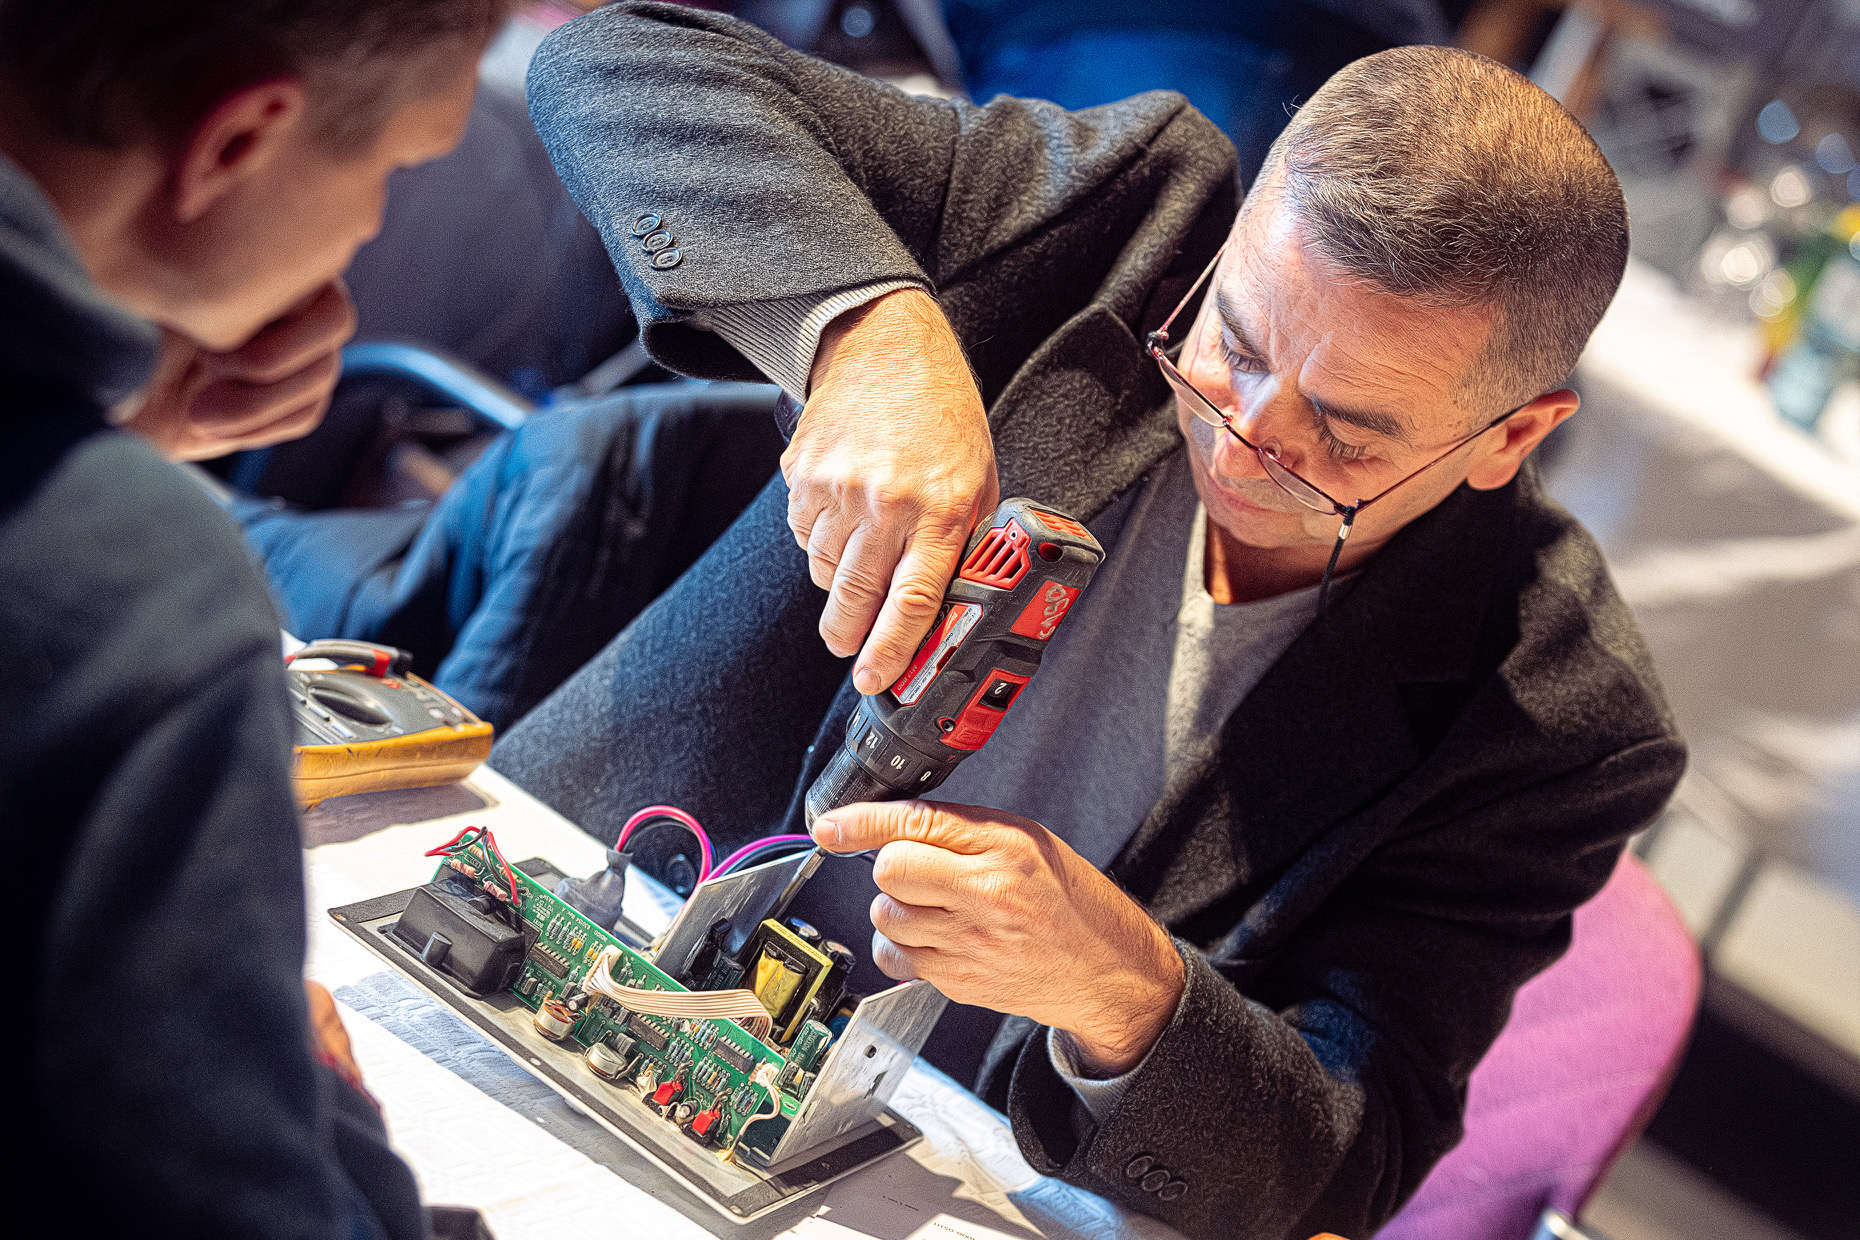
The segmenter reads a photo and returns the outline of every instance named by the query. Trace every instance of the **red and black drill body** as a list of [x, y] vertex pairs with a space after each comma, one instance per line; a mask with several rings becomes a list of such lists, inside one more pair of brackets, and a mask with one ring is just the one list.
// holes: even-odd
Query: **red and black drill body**
[[846, 804], [916, 797], [940, 785], [961, 761], [984, 745], [1039, 666], [1045, 647], [1104, 557], [1103, 549], [1082, 524], [1050, 507], [1019, 497], [1005, 501], [970, 537], [960, 568], [948, 587], [937, 621], [902, 675], [888, 689], [864, 697], [849, 722], [844, 744], [807, 793], [805, 805], [808, 826], [823, 812]]

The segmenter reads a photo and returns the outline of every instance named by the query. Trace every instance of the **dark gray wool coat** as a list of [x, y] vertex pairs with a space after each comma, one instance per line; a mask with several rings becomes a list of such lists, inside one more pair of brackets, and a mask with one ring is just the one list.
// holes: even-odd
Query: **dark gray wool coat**
[[[1068, 1089], [1050, 1067], [1041, 1030], [1009, 1019], [978, 1080], [1034, 1166], [1201, 1237], [1370, 1236], [1459, 1137], [1467, 1076], [1504, 1024], [1514, 990], [1567, 947], [1571, 911], [1604, 884], [1627, 836], [1662, 809], [1684, 759], [1640, 638], [1588, 535], [1544, 497], [1529, 470], [1499, 491], [1459, 490], [1393, 539], [1266, 675], [1188, 772], [1165, 791], [1109, 872], [1177, 936], [1189, 968], [1182, 1005], [1115, 1112], [1078, 1139]], [[1234, 215], [1231, 146], [1177, 96], [1157, 93], [1080, 114], [1007, 98], [984, 107], [916, 98], [787, 51], [749, 27], [709, 12], [647, 4], [597, 11], [548, 39], [530, 72], [532, 115], [577, 202], [605, 236], [655, 356], [687, 374], [750, 378], [745, 360], [692, 322], [707, 308], [906, 278], [935, 290], [970, 355], [991, 414], [1005, 494], [1029, 494], [1091, 519], [1180, 443], [1164, 385], [1138, 345], [1213, 253]], [[796, 798], [840, 739], [855, 693], [814, 632], [821, 601], [787, 527], [779, 478], [691, 572], [503, 741], [493, 763], [599, 835], [638, 805], [665, 799], [750, 834], [795, 823]], [[650, 211], [676, 236], [682, 262], [655, 269], [631, 230]], [[1152, 1168], [1186, 1187], [1167, 1200], [1143, 1187]]]

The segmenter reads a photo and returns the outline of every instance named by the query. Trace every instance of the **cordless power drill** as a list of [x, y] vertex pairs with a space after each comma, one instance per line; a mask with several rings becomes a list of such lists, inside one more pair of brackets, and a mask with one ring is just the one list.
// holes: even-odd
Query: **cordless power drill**
[[[845, 804], [915, 797], [940, 785], [962, 760], [983, 746], [1039, 666], [1045, 647], [1104, 557], [1102, 547], [1080, 523], [1053, 509], [1024, 498], [1007, 500], [972, 534], [959, 569], [947, 590], [936, 622], [903, 673], [889, 689], [864, 697], [849, 722], [845, 741], [811, 787], [803, 803], [809, 828], [820, 814]], [[621, 914], [629, 855], [610, 848], [607, 868], [583, 878], [564, 879], [555, 893], [602, 926], [615, 925]], [[748, 924], [778, 914], [795, 888], [780, 889], [776, 911], [760, 909]]]
[[1021, 497], [1005, 501], [971, 536], [959, 569], [946, 592], [937, 621], [901, 676], [887, 689], [864, 697], [850, 719], [844, 742], [804, 798], [809, 828], [819, 815], [845, 804], [916, 797], [940, 785], [961, 761], [982, 747], [1040, 665], [1044, 648], [1104, 557], [1103, 549], [1082, 524], [1051, 508]]

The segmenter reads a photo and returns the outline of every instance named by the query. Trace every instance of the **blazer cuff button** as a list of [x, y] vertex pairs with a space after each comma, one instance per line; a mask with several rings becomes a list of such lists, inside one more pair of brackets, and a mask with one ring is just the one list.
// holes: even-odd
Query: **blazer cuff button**
[[656, 253], [671, 247], [674, 243], [674, 238], [669, 231], [661, 229], [650, 233], [642, 238], [640, 242], [642, 249], [648, 253]]
[[631, 229], [632, 235], [636, 237], [642, 237], [659, 229], [662, 222], [660, 215], [656, 213], [646, 213], [639, 216], [634, 222]]
[[1162, 1186], [1157, 1192], [1158, 1199], [1165, 1201], [1176, 1201], [1188, 1192], [1188, 1186], [1183, 1180], [1174, 1180]]
[[1140, 1179], [1151, 1169], [1154, 1159], [1148, 1155], [1139, 1155], [1130, 1160], [1124, 1170], [1125, 1177], [1132, 1179]]
[[1147, 1193], [1155, 1193], [1171, 1181], [1167, 1170], [1159, 1168], [1151, 1171], [1140, 1180], [1140, 1187]]
[[662, 249], [651, 257], [651, 265], [657, 270], [668, 270], [679, 265], [682, 260], [682, 251], [677, 248]]

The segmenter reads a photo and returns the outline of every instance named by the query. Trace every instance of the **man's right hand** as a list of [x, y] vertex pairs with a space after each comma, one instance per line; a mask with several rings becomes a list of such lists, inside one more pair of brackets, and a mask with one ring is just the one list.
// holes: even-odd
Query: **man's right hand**
[[812, 370], [808, 402], [781, 463], [790, 490], [789, 525], [808, 556], [813, 582], [831, 592], [819, 628], [829, 649], [841, 657], [858, 652], [853, 681], [862, 693], [874, 693], [896, 680], [929, 630], [970, 532], [999, 503], [999, 486], [986, 412], [959, 343], [935, 300], [919, 289], [890, 292], [838, 317], [823, 331]]
[[298, 438], [316, 428], [326, 411], [341, 368], [340, 350], [356, 330], [356, 313], [345, 286], [339, 278], [323, 286], [262, 329], [240, 348], [221, 353], [209, 351], [187, 337], [164, 327], [162, 359], [139, 404], [125, 425], [145, 437], [170, 460], [205, 460]]

